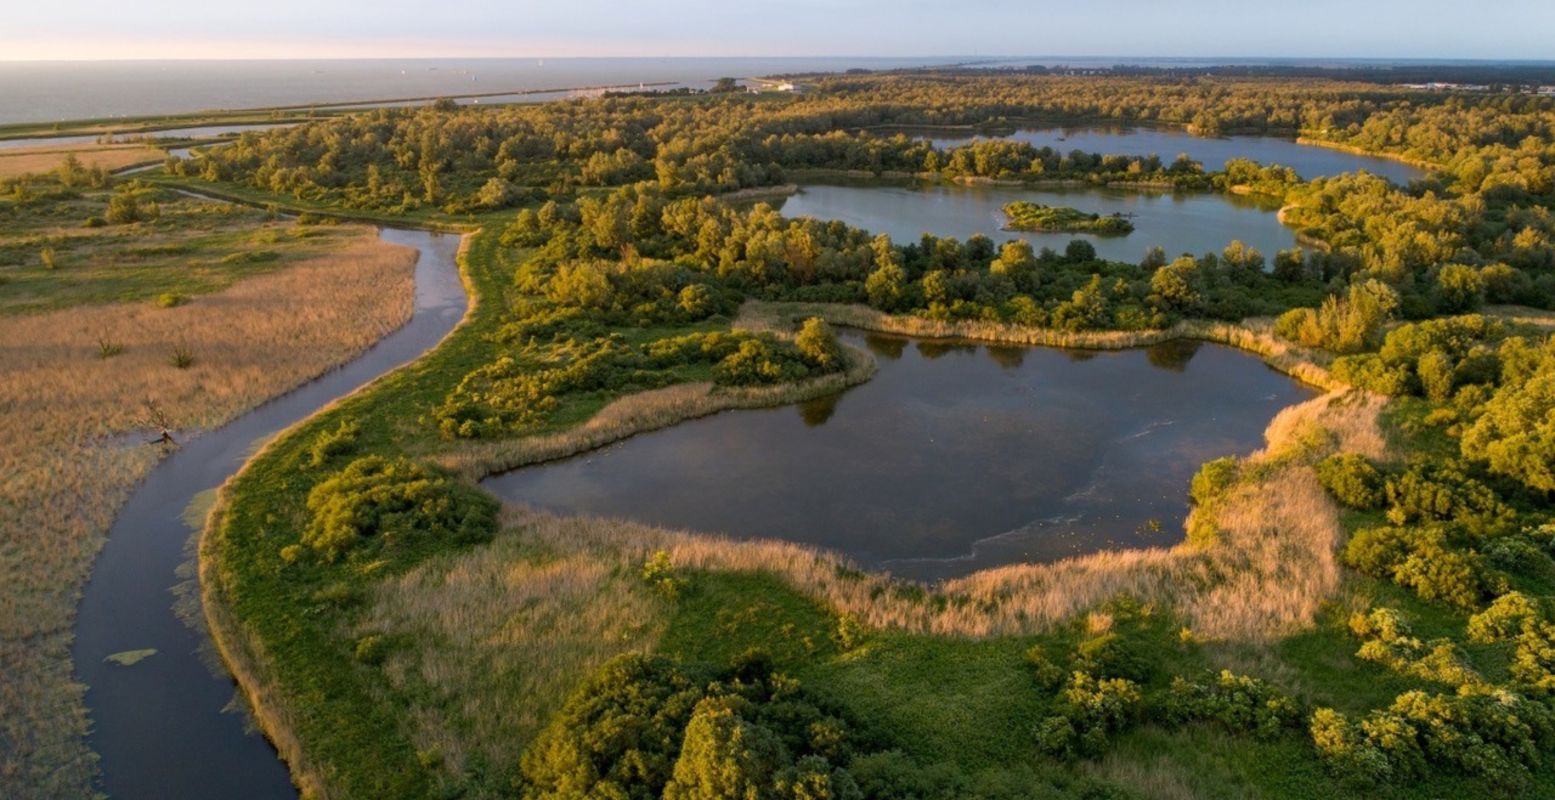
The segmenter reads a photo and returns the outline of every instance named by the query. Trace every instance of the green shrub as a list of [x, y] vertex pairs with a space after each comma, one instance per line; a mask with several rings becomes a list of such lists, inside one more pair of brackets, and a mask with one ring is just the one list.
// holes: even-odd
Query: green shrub
[[1466, 522], [1477, 519], [1487, 522], [1509, 518], [1512, 514], [1491, 488], [1467, 475], [1460, 466], [1449, 463], [1432, 462], [1413, 465], [1401, 474], [1390, 476], [1384, 485], [1389, 520], [1399, 525], [1415, 521], [1447, 520]]
[[797, 381], [809, 375], [808, 367], [795, 351], [791, 354], [776, 343], [761, 339], [748, 339], [740, 343], [736, 351], [718, 363], [714, 369], [715, 382], [724, 385], [742, 386], [761, 385]]
[[168, 357], [168, 363], [175, 368], [180, 369], [187, 369], [193, 365], [195, 360], [192, 350], [187, 345], [181, 344], [176, 344], [171, 350]]
[[135, 188], [133, 184], [125, 184], [114, 192], [110, 198], [104, 216], [107, 223], [115, 225], [130, 224], [138, 222], [154, 220], [159, 216], [159, 211], [155, 203], [142, 203], [141, 192]]
[[1316, 309], [1292, 309], [1277, 319], [1274, 329], [1275, 335], [1308, 347], [1321, 347], [1338, 354], [1353, 354], [1376, 346], [1383, 326], [1399, 309], [1399, 295], [1394, 289], [1377, 280], [1368, 280], [1349, 287], [1344, 297], [1330, 296]]
[[1365, 457], [1358, 454], [1351, 453], [1332, 456], [1316, 465], [1316, 474], [1321, 484], [1344, 506], [1359, 509], [1374, 509], [1381, 505], [1383, 498], [1383, 476]]
[[354, 421], [344, 421], [333, 430], [324, 431], [317, 435], [309, 447], [308, 464], [315, 468], [323, 466], [336, 456], [347, 454], [355, 449], [357, 438], [360, 432], [360, 426]]
[[1414, 591], [1424, 599], [1444, 601], [1464, 609], [1475, 609], [1484, 594], [1482, 571], [1477, 555], [1472, 552], [1449, 549], [1446, 545], [1448, 529], [1441, 525], [1426, 525], [1407, 528], [1386, 526], [1362, 529], [1353, 534], [1342, 555], [1344, 563], [1364, 573], [1391, 580]]
[[1524, 625], [1522, 632], [1518, 634], [1510, 671], [1514, 680], [1528, 690], [1546, 696], [1555, 693], [1555, 626], [1546, 620], [1540, 619]]
[[354, 656], [358, 662], [369, 665], [377, 665], [382, 663], [387, 656], [388, 648], [388, 641], [383, 635], [374, 634], [365, 636], [358, 640], [354, 649]]
[[1438, 682], [1457, 688], [1467, 687], [1472, 688], [1483, 687], [1486, 683], [1469, 664], [1466, 656], [1454, 642], [1445, 638], [1424, 642], [1412, 636], [1408, 625], [1396, 610], [1379, 607], [1367, 614], [1353, 614], [1350, 621], [1350, 630], [1364, 642], [1356, 654], [1358, 658], [1385, 666], [1399, 673], [1423, 680]]
[[668, 599], [674, 599], [678, 596], [683, 585], [683, 580], [677, 576], [675, 568], [668, 553], [663, 550], [657, 550], [642, 566], [641, 575], [644, 580]]
[[1076, 648], [1076, 668], [1098, 677], [1113, 678], [1124, 678], [1137, 682], [1143, 681], [1150, 676], [1152, 660], [1147, 648], [1138, 636], [1109, 631], [1083, 640]]
[[1461, 441], [1462, 452], [1465, 457], [1486, 463], [1492, 472], [1513, 478], [1538, 491], [1555, 492], [1555, 357], [1547, 345], [1539, 371], [1526, 379], [1505, 385], [1495, 391], [1476, 420], [1465, 429]]
[[1445, 313], [1460, 313], [1476, 309], [1484, 303], [1485, 281], [1477, 268], [1459, 264], [1449, 264], [1441, 267], [1436, 274], [1436, 292], [1438, 309]]
[[1033, 677], [1039, 687], [1045, 692], [1055, 691], [1066, 677], [1066, 672], [1050, 658], [1041, 645], [1034, 645], [1025, 652], [1025, 659]]
[[794, 344], [798, 351], [812, 366], [824, 370], [835, 369], [841, 365], [843, 357], [841, 348], [834, 334], [824, 320], [812, 317], [806, 320], [794, 340]]
[[1390, 366], [1374, 353], [1341, 357], [1333, 362], [1332, 373], [1336, 379], [1346, 384], [1392, 397], [1410, 394], [1413, 385], [1412, 376], [1407, 368], [1399, 366]]
[[1190, 497], [1195, 504], [1202, 506], [1209, 505], [1227, 491], [1237, 481], [1239, 474], [1238, 461], [1233, 457], [1224, 457], [1204, 463], [1190, 483]]
[[494, 532], [497, 503], [479, 490], [458, 483], [406, 458], [389, 459], [377, 455], [360, 458], [312, 488], [306, 502], [311, 518], [302, 535], [302, 543], [319, 552], [327, 560], [333, 560], [366, 541], [390, 546], [418, 537], [441, 538], [464, 542], [483, 540]]
[[1303, 718], [1301, 707], [1297, 701], [1264, 681], [1223, 670], [1218, 674], [1209, 674], [1198, 681], [1189, 681], [1179, 676], [1174, 678], [1163, 708], [1167, 719], [1172, 722], [1213, 721], [1237, 733], [1249, 733], [1262, 738], [1272, 738], [1284, 730], [1299, 727]]
[[1123, 678], [1100, 678], [1075, 670], [1059, 698], [1057, 713], [1039, 722], [1034, 730], [1037, 746], [1042, 752], [1061, 758], [1096, 755], [1104, 750], [1109, 736], [1126, 728], [1138, 718], [1142, 707], [1138, 684]]
[[810, 699], [796, 681], [772, 670], [770, 660], [758, 653], [747, 653], [721, 673], [695, 668], [662, 658], [630, 653], [612, 660], [585, 681], [522, 756], [521, 767], [528, 785], [525, 798], [676, 798], [694, 800], [734, 797], [779, 798], [861, 798], [857, 785], [844, 766], [851, 760], [857, 737], [845, 722]]
[[1309, 728], [1315, 748], [1330, 770], [1342, 779], [1359, 784], [1386, 784], [1394, 777], [1394, 766], [1383, 750], [1368, 738], [1363, 730], [1342, 713], [1330, 708], [1318, 708], [1311, 716]]
[[1512, 693], [1449, 695], [1411, 691], [1398, 696], [1388, 709], [1373, 711], [1358, 723], [1331, 709], [1319, 709], [1313, 714], [1310, 729], [1319, 754], [1338, 774], [1363, 782], [1381, 784], [1412, 781], [1428, 767], [1466, 774], [1505, 792], [1525, 787], [1532, 770], [1540, 766], [1540, 752], [1555, 733], [1555, 719], [1547, 706]]
[[186, 304], [189, 300], [187, 295], [174, 292], [169, 292], [158, 295], [156, 299], [156, 304], [162, 308], [172, 308]]
[[686, 725], [703, 696], [707, 676], [666, 659], [633, 653], [618, 657], [587, 677], [522, 756], [521, 767], [528, 786], [527, 798], [600, 797], [657, 798], [671, 778]]
[[280, 253], [273, 250], [248, 250], [229, 254], [220, 259], [220, 263], [227, 265], [255, 264], [272, 262], [280, 259]]
[[1491, 644], [1510, 640], [1532, 625], [1543, 619], [1544, 615], [1536, 600], [1522, 593], [1513, 591], [1497, 597], [1486, 609], [1472, 616], [1467, 624], [1467, 633], [1470, 641], [1481, 644]]

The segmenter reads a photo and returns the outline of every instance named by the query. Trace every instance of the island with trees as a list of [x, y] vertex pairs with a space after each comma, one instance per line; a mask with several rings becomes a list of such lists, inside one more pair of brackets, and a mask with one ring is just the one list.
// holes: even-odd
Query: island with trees
[[1007, 220], [1004, 230], [1035, 232], [1088, 233], [1105, 236], [1125, 235], [1134, 231], [1134, 225], [1127, 217], [1117, 213], [1109, 215], [1087, 213], [1071, 207], [1051, 206], [1025, 201], [1013, 201], [1002, 208]]

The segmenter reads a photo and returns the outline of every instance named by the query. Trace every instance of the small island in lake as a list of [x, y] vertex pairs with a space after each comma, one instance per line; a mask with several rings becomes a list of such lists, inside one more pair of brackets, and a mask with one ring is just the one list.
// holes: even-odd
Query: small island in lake
[[1005, 230], [1045, 232], [1060, 232], [1091, 233], [1099, 235], [1122, 235], [1130, 233], [1135, 229], [1130, 220], [1120, 214], [1104, 215], [1083, 212], [1072, 207], [1050, 206], [1024, 201], [1016, 201], [1005, 205], [1003, 210], [1007, 218]]

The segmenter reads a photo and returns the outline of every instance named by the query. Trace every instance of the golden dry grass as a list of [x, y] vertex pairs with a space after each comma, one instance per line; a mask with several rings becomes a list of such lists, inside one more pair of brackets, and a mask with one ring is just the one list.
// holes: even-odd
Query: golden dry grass
[[162, 149], [143, 144], [106, 144], [82, 143], [78, 144], [48, 145], [0, 149], [0, 179], [50, 172], [61, 165], [68, 154], [74, 154], [84, 166], [102, 168], [110, 172], [138, 165], [159, 163], [167, 157]]
[[494, 764], [508, 759], [544, 726], [576, 681], [623, 651], [649, 649], [669, 617], [667, 603], [646, 587], [633, 570], [595, 552], [540, 556], [529, 536], [504, 535], [479, 556], [424, 566], [380, 586], [362, 633], [387, 632], [417, 645], [396, 651], [385, 664], [385, 673], [400, 698], [409, 698], [410, 735], [418, 751], [439, 753], [452, 774], [460, 774], [474, 749]]
[[[1037, 632], [1123, 594], [1176, 607], [1201, 639], [1270, 639], [1311, 623], [1321, 605], [1337, 588], [1339, 573], [1335, 552], [1342, 536], [1336, 508], [1315, 480], [1309, 463], [1330, 452], [1361, 449], [1381, 439], [1374, 429], [1380, 398], [1330, 394], [1297, 406], [1280, 426], [1272, 426], [1269, 448], [1247, 459], [1243, 471], [1252, 475], [1201, 520], [1219, 532], [1213, 545], [1107, 551], [1046, 564], [1010, 565], [945, 582], [937, 589], [952, 601], [944, 604], [915, 602], [888, 591], [889, 578], [879, 575], [839, 579], [835, 557], [802, 546], [776, 541], [736, 542], [720, 538], [651, 529], [619, 521], [552, 521], [546, 524], [574, 526], [569, 538], [629, 551], [634, 559], [663, 548], [677, 565], [703, 569], [764, 570], [786, 577], [797, 588], [876, 627], [964, 637], [980, 637]], [[1369, 425], [1350, 422], [1356, 416], [1373, 418]]]
[[[6, 797], [73, 797], [85, 794], [93, 763], [81, 740], [86, 728], [80, 686], [72, 684], [68, 650], [73, 613], [80, 589], [117, 509], [160, 456], [146, 444], [144, 400], [153, 399], [178, 430], [210, 429], [348, 359], [408, 319], [412, 304], [414, 250], [383, 244], [366, 227], [335, 251], [171, 309], [142, 304], [86, 307], [0, 319], [0, 551], [0, 706], [0, 784]], [[184, 370], [169, 363], [175, 348], [186, 348], [195, 360]], [[117, 356], [100, 358], [102, 340], [124, 348]]]
[[[476, 753], [497, 758], [530, 740], [581, 676], [622, 651], [652, 649], [666, 617], [664, 602], [637, 576], [640, 566], [660, 550], [680, 569], [768, 572], [834, 609], [875, 627], [958, 637], [975, 638], [1041, 632], [1124, 594], [1179, 613], [1200, 640], [1261, 643], [1312, 624], [1319, 610], [1340, 588], [1336, 554], [1342, 535], [1336, 508], [1314, 478], [1312, 462], [1340, 450], [1388, 456], [1376, 418], [1386, 400], [1362, 393], [1332, 393], [1285, 410], [1269, 425], [1267, 448], [1243, 460], [1245, 481], [1204, 515], [1218, 532], [1212, 544], [1098, 553], [1049, 564], [1017, 565], [981, 572], [934, 588], [950, 602], [932, 602], [916, 592], [896, 592], [889, 576], [841, 570], [842, 558], [805, 546], [774, 540], [741, 541], [659, 528], [625, 520], [562, 516], [525, 508], [507, 508], [502, 531], [491, 545], [422, 565], [378, 588], [366, 619], [352, 635], [386, 634], [414, 645], [397, 652], [387, 666], [396, 699], [410, 698], [411, 735], [419, 749], [440, 751], [453, 769]], [[1122, 775], [1125, 764], [1103, 769], [1126, 783], [1167, 796], [1193, 796], [1179, 776]], [[1102, 630], [1111, 620], [1093, 612], [1088, 624]]]

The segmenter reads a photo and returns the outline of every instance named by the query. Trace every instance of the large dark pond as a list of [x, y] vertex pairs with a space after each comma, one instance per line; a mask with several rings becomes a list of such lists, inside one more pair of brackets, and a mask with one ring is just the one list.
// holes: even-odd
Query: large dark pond
[[[1211, 170], [1222, 169], [1227, 161], [1234, 158], [1246, 158], [1265, 164], [1280, 164], [1291, 168], [1305, 180], [1365, 170], [1402, 184], [1425, 174], [1420, 168], [1396, 160], [1359, 155], [1322, 147], [1299, 144], [1290, 139], [1262, 136], [1201, 137], [1171, 129], [1096, 127], [1020, 129], [1003, 138], [1026, 142], [1038, 147], [1050, 147], [1064, 154], [1078, 149], [1085, 152], [1134, 156], [1156, 155], [1169, 162], [1182, 152]], [[963, 145], [983, 137], [970, 134], [954, 135], [940, 133], [925, 137], [937, 147], [945, 148]]]
[[866, 566], [920, 579], [945, 578], [1011, 562], [1045, 561], [1101, 549], [1176, 542], [1180, 537], [1189, 479], [1204, 460], [1258, 449], [1266, 424], [1279, 409], [1312, 396], [1312, 392], [1245, 353], [1217, 345], [1176, 342], [1148, 349], [1101, 352], [922, 341], [849, 332], [845, 338], [874, 352], [881, 369], [872, 380], [847, 392], [798, 406], [729, 412], [632, 438], [601, 450], [493, 477], [484, 486], [505, 499], [569, 513], [625, 517], [660, 525], [738, 536], [780, 538], [839, 550]]
[[[1294, 231], [1277, 221], [1277, 207], [1242, 196], [1100, 188], [1029, 189], [1012, 187], [939, 185], [922, 187], [824, 185], [807, 185], [779, 206], [784, 216], [843, 221], [876, 233], [886, 233], [902, 245], [916, 240], [925, 232], [964, 239], [979, 232], [1000, 241], [1018, 237], [1060, 251], [1075, 237], [1089, 240], [1102, 258], [1137, 263], [1153, 245], [1164, 247], [1168, 255], [1218, 253], [1235, 239], [1255, 247], [1270, 259], [1277, 251], [1298, 247]], [[1004, 231], [1003, 206], [1015, 200], [1074, 207], [1090, 213], [1131, 215], [1136, 230], [1124, 236], [1099, 236], [1058, 233]]]

